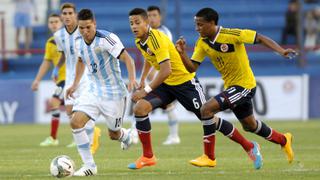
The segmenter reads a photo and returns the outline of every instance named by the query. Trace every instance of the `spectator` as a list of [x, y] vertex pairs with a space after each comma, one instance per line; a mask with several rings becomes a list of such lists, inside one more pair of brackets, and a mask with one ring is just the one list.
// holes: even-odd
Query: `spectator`
[[289, 3], [288, 8], [286, 12], [286, 23], [284, 28], [282, 32], [282, 39], [281, 43], [283, 44], [287, 44], [288, 39], [288, 35], [290, 35], [294, 37], [294, 42], [297, 43], [297, 33], [298, 15], [298, 7], [299, 9], [298, 1], [296, 0], [291, 0]]
[[305, 21], [304, 27], [305, 29], [305, 35], [306, 33], [305, 40], [305, 47], [309, 49], [310, 48], [314, 48], [316, 44], [318, 29], [318, 23], [316, 17], [316, 11], [314, 10], [309, 10], [311, 11], [307, 11]]
[[[21, 31], [24, 27], [25, 31], [25, 37], [24, 42], [25, 46], [24, 47], [27, 52], [30, 48], [30, 47], [32, 40], [32, 14], [34, 11], [35, 15], [34, 17], [36, 22], [38, 20], [36, 4], [33, 0], [14, 0], [15, 5], [14, 24], [14, 25], [16, 29], [16, 38], [15, 36], [16, 49], [19, 50], [19, 42]], [[26, 52], [29, 54], [31, 53]]]

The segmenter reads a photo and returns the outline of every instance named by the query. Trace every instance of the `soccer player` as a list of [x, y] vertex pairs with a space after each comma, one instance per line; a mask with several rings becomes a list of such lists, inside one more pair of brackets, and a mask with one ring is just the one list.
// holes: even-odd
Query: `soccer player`
[[[214, 152], [215, 134], [216, 128], [215, 121], [219, 122], [218, 130], [234, 141], [242, 145], [254, 163], [255, 168], [259, 169], [262, 164], [262, 160], [257, 143], [251, 142], [244, 138], [232, 124], [215, 116], [214, 122], [211, 118], [201, 118], [200, 109], [201, 105], [206, 101], [202, 88], [194, 73], [190, 73], [185, 67], [174, 45], [166, 35], [158, 30], [150, 29], [146, 10], [139, 8], [135, 8], [129, 12], [129, 19], [131, 29], [136, 38], [136, 45], [144, 57], [144, 63], [143, 70], [141, 75], [139, 88], [132, 96], [132, 100], [136, 102], [133, 110], [136, 120], [136, 125], [143, 150], [143, 155], [133, 163], [129, 164], [128, 168], [133, 169], [140, 169], [146, 166], [150, 166], [155, 165], [157, 161], [152, 149], [151, 140], [151, 126], [148, 114], [155, 109], [159, 107], [164, 107], [177, 99], [186, 109], [194, 113], [201, 120], [204, 133], [203, 139], [204, 149], [204, 155], [198, 165], [205, 167], [214, 167], [216, 164]], [[151, 67], [151, 66], [159, 71], [150, 84], [145, 84], [145, 80]]]
[[[53, 79], [56, 85], [56, 88], [50, 101], [49, 100], [51, 115], [51, 132], [50, 136], [46, 138], [43, 142], [40, 143], [40, 146], [56, 146], [60, 143], [57, 138], [57, 133], [59, 125], [60, 117], [60, 107], [63, 103], [63, 92], [65, 81], [65, 64], [59, 70], [57, 79]], [[34, 91], [38, 91], [39, 84], [43, 77], [48, 71], [50, 69], [51, 65], [56, 66], [60, 58], [61, 54], [58, 50], [55, 42], [53, 36], [47, 40], [45, 49], [45, 53], [43, 61], [33, 82], [31, 88]], [[48, 27], [52, 34], [62, 27], [62, 22], [58, 14], [51, 14], [48, 18]]]
[[[78, 25], [75, 5], [71, 3], [63, 3], [60, 9], [61, 11], [61, 17], [65, 28], [63, 28], [54, 33], [54, 38], [59, 52], [60, 50], [62, 54], [56, 68], [54, 70], [54, 74], [56, 77], [56, 73], [59, 69], [66, 61], [66, 81], [65, 85], [66, 89], [72, 85], [75, 75], [75, 65], [77, 61], [75, 46], [75, 39], [81, 37], [78, 29]], [[101, 130], [97, 126], [96, 128], [93, 120], [88, 122], [86, 125], [86, 131], [90, 138], [91, 146], [91, 150], [93, 154], [96, 152], [99, 146], [99, 140]], [[74, 99], [65, 99], [65, 105], [67, 114], [71, 118], [72, 113], [72, 109], [76, 98], [80, 96], [80, 95], [88, 86], [87, 81], [88, 81], [87, 77], [83, 77], [79, 85], [80, 86], [74, 94]], [[77, 146], [74, 142], [67, 146], [72, 147]]]
[[261, 121], [255, 118], [253, 113], [252, 98], [254, 97], [256, 89], [256, 82], [250, 66], [249, 61], [244, 44], [261, 44], [275, 51], [284, 57], [289, 58], [290, 54], [297, 53], [291, 49], [284, 49], [275, 42], [269, 38], [252, 30], [244, 29], [234, 29], [224, 28], [218, 25], [219, 16], [217, 12], [211, 8], [202, 8], [194, 17], [196, 29], [200, 35], [195, 47], [192, 57], [190, 60], [186, 52], [185, 40], [181, 38], [176, 42], [176, 47], [179, 52], [185, 66], [189, 72], [195, 72], [206, 56], [209, 57], [212, 63], [220, 73], [224, 82], [225, 90], [208, 101], [201, 107], [201, 114], [204, 119], [212, 119], [216, 113], [230, 108], [241, 123], [244, 130], [254, 133], [276, 144], [280, 144], [286, 155], [290, 164], [293, 161], [294, 155], [291, 145], [292, 141], [292, 137], [291, 133], [282, 134], [271, 128]]
[[128, 149], [132, 141], [129, 131], [121, 127], [125, 110], [127, 90], [125, 85], [121, 77], [121, 73], [119, 60], [123, 61], [127, 67], [129, 79], [128, 90], [130, 91], [137, 86], [135, 78], [135, 68], [134, 61], [125, 49], [118, 36], [110, 32], [96, 29], [96, 22], [93, 13], [88, 9], [83, 9], [78, 13], [79, 28], [82, 38], [77, 38], [76, 43], [78, 61], [76, 65], [76, 72], [74, 81], [72, 85], [67, 91], [67, 97], [71, 97], [78, 87], [83, 73], [89, 77], [90, 83], [90, 88], [87, 92], [82, 94], [76, 101], [73, 108], [74, 113], [71, 122], [71, 127], [73, 132], [73, 136], [78, 148], [78, 151], [85, 165], [73, 174], [76, 176], [87, 176], [97, 174], [97, 169], [93, 157], [89, 149], [89, 139], [84, 126], [90, 119], [96, 120], [101, 114], [106, 120], [107, 126], [109, 131], [109, 135], [112, 140], [117, 140], [121, 142], [121, 148]]

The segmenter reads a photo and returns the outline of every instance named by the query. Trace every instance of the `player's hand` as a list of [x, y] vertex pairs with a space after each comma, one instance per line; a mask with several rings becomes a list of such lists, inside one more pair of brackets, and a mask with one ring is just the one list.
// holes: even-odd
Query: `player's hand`
[[40, 81], [34, 80], [31, 86], [32, 91], [37, 91], [39, 86], [39, 82]]
[[57, 67], [55, 67], [52, 72], [52, 76], [51, 74], [53, 80], [54, 80], [55, 83], [58, 78], [58, 74], [59, 68]]
[[139, 84], [137, 89], [140, 90], [142, 90], [145, 86], [145, 81], [141, 81], [140, 84]]
[[132, 101], [136, 102], [135, 103], [139, 100], [146, 96], [147, 94], [147, 92], [142, 89], [140, 90], [135, 91], [132, 95]]
[[138, 88], [138, 82], [137, 84], [136, 80], [129, 80], [128, 86], [128, 90], [129, 92], [133, 91]]
[[184, 53], [186, 49], [186, 42], [184, 38], [184, 37], [181, 36], [176, 42], [175, 46], [177, 50], [180, 54]]
[[67, 99], [74, 98], [73, 93], [75, 92], [76, 88], [76, 87], [77, 86], [73, 85], [66, 90], [66, 95]]
[[298, 54], [295, 50], [288, 48], [289, 49], [285, 49], [282, 53], [281, 55], [286, 58], [291, 59], [295, 58]]

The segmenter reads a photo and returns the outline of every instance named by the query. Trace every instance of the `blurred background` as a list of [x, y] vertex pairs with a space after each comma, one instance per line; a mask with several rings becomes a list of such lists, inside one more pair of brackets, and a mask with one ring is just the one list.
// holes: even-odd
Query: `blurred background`
[[[198, 34], [195, 30], [193, 18], [196, 12], [204, 7], [214, 8], [220, 15], [219, 24], [224, 27], [252, 29], [271, 38], [283, 46], [293, 48], [299, 52], [299, 56], [292, 60], [287, 60], [260, 45], [248, 45], [247, 48], [251, 66], [257, 78], [258, 84], [257, 94], [254, 100], [255, 110], [258, 117], [269, 120], [306, 120], [320, 118], [320, 0], [201, 0], [123, 0], [119, 1], [109, 0], [34, 0], [32, 6], [22, 10], [30, 13], [32, 18], [32, 32], [21, 31], [21, 35], [17, 38], [14, 22], [14, 15], [17, 10], [16, 2], [30, 0], [0, 0], [0, 124], [23, 123], [49, 123], [50, 117], [47, 101], [51, 96], [54, 89], [54, 84], [50, 79], [50, 72], [45, 78], [40, 87], [39, 91], [35, 93], [31, 91], [31, 84], [43, 59], [45, 42], [51, 36], [46, 24], [47, 16], [53, 12], [59, 13], [59, 6], [65, 2], [71, 2], [75, 4], [78, 11], [82, 8], [88, 8], [92, 9], [96, 17], [98, 28], [114, 32], [118, 35], [135, 60], [138, 75], [141, 71], [143, 59], [134, 44], [134, 37], [130, 30], [128, 19], [128, 12], [135, 7], [141, 7], [146, 8], [151, 5], [156, 5], [161, 8], [163, 16], [163, 23], [172, 31], [174, 43], [180, 35], [185, 37], [191, 54]], [[213, 96], [222, 90], [222, 84], [219, 74], [208, 60], [203, 63], [198, 72], [198, 76], [205, 89], [207, 97]], [[180, 106], [176, 109], [180, 121], [196, 121], [195, 117]], [[166, 121], [166, 116], [159, 110], [153, 114], [155, 120]], [[234, 120], [232, 113], [226, 112], [221, 115]], [[123, 77], [127, 78], [127, 73], [123, 69]], [[126, 116], [131, 117], [130, 107]]]

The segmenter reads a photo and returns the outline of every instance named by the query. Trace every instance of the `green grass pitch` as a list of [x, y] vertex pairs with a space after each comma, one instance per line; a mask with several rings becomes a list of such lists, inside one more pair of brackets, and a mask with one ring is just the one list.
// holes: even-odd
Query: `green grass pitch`
[[[239, 145], [231, 141], [220, 133], [217, 133], [216, 150], [217, 166], [213, 168], [200, 168], [190, 165], [188, 161], [202, 154], [202, 128], [200, 123], [181, 123], [180, 128], [181, 144], [173, 146], [165, 146], [161, 145], [167, 134], [167, 125], [164, 123], [153, 123], [152, 136], [154, 151], [158, 159], [158, 165], [151, 167], [147, 167], [140, 170], [128, 170], [127, 165], [132, 162], [141, 155], [141, 149], [140, 144], [134, 145], [127, 151], [121, 151], [119, 142], [109, 140], [106, 135], [105, 124], [98, 124], [99, 127], [103, 129], [100, 148], [95, 156], [95, 160], [98, 167], [98, 175], [93, 177], [81, 178], [79, 179], [182, 179], [198, 179], [242, 179], [246, 180], [255, 179], [320, 179], [320, 143], [319, 139], [320, 131], [320, 120], [316, 120], [305, 122], [266, 122], [275, 129], [281, 132], [291, 131], [294, 136], [293, 146], [295, 153], [295, 160], [292, 164], [288, 164], [283, 152], [278, 145], [268, 142], [261, 138], [252, 134], [241, 131], [247, 138], [257, 141], [261, 146], [261, 150], [264, 160], [264, 166], [259, 170], [254, 170], [252, 163]], [[62, 125], [59, 130], [59, 135], [60, 145], [56, 147], [39, 147], [38, 145], [49, 133], [49, 125], [0, 125], [0, 180], [15, 179], [15, 180], [26, 179], [54, 179], [49, 173], [49, 165], [51, 161], [55, 156], [65, 154], [69, 156], [75, 161], [77, 168], [81, 166], [81, 160], [77, 152], [76, 148], [70, 149], [65, 147], [71, 140], [71, 132], [68, 125]], [[238, 122], [236, 126], [241, 129]], [[74, 177], [70, 179], [78, 179]]]

